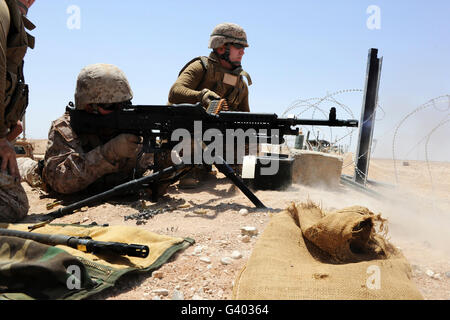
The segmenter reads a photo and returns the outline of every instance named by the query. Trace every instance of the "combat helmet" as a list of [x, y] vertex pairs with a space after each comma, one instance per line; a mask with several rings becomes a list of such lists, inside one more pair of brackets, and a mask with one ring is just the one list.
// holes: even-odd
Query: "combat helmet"
[[109, 64], [94, 64], [84, 67], [80, 72], [77, 80], [75, 96], [75, 107], [79, 110], [84, 110], [87, 104], [107, 104], [118, 103], [128, 101], [133, 98], [133, 93], [124, 72], [116, 66]]
[[230, 43], [236, 43], [241, 44], [245, 47], [248, 47], [247, 36], [243, 28], [237, 24], [231, 23], [223, 23], [216, 26], [213, 31], [210, 37], [209, 44], [209, 48], [214, 49], [218, 48], [225, 44]]

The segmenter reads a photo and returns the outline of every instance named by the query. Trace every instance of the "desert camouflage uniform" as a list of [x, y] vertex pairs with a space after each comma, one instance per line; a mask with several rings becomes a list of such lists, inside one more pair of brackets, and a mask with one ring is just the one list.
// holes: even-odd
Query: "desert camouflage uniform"
[[[69, 114], [67, 111], [63, 116], [53, 122], [49, 132], [47, 149], [44, 160], [44, 166], [42, 174], [42, 179], [47, 188], [62, 194], [71, 194], [85, 190], [89, 193], [99, 193], [110, 189], [118, 185], [140, 177], [145, 173], [147, 169], [155, 165], [155, 159], [157, 167], [153, 167], [153, 170], [162, 169], [172, 165], [170, 154], [166, 152], [155, 154], [143, 154], [141, 158], [124, 159], [115, 163], [108, 162], [100, 150], [102, 145], [109, 141], [111, 137], [107, 135], [95, 134], [85, 134], [78, 136], [71, 127]], [[161, 183], [158, 187], [158, 195], [165, 194], [168, 183]]]
[[[28, 47], [34, 48], [34, 38], [27, 33], [25, 28], [32, 30], [34, 27], [22, 14], [18, 8], [15, 0], [0, 0], [0, 138], [5, 138], [11, 128], [16, 125], [18, 120], [21, 120], [26, 108], [26, 99], [24, 95], [20, 95], [13, 106], [11, 97], [20, 91], [15, 88], [22, 88], [23, 81], [19, 82], [22, 76], [23, 60]], [[15, 222], [21, 220], [27, 215], [29, 207], [27, 196], [20, 182], [16, 181], [6, 173], [0, 173], [0, 221], [5, 222]]]
[[23, 182], [27, 182], [31, 187], [36, 188], [44, 188], [43, 183], [41, 177], [39, 162], [33, 159], [27, 157], [23, 157], [17, 159], [18, 168], [20, 173], [21, 178]]
[[[125, 159], [113, 164], [107, 160], [100, 151], [100, 147], [110, 139], [102, 138], [101, 135], [84, 135], [78, 136], [71, 127], [69, 114], [67, 111], [63, 116], [53, 122], [50, 128], [43, 172], [43, 180], [50, 188], [58, 193], [65, 194], [70, 194], [78, 192], [89, 187], [89, 191], [96, 192], [100, 192], [126, 182], [132, 179], [134, 174], [143, 174], [145, 164], [141, 162], [137, 165], [137, 159]], [[147, 155], [146, 161], [152, 160], [147, 158], [152, 155]]]
[[7, 174], [0, 173], [0, 222], [17, 222], [21, 220], [26, 217], [29, 209], [29, 204], [27, 196], [21, 184], [14, 180], [14, 178]]

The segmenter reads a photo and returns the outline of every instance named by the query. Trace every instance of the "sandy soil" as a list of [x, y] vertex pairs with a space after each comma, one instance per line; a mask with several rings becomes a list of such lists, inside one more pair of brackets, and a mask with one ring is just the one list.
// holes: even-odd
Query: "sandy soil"
[[[157, 233], [195, 239], [196, 244], [178, 254], [152, 275], [128, 275], [120, 279], [117, 286], [93, 297], [93, 299], [119, 299], [127, 300], [172, 299], [174, 294], [185, 299], [231, 299], [232, 287], [237, 274], [246, 263], [258, 238], [253, 236], [248, 243], [243, 241], [240, 229], [245, 226], [255, 226], [261, 235], [272, 214], [287, 207], [292, 201], [299, 202], [309, 199], [321, 205], [324, 209], [341, 208], [353, 205], [363, 205], [389, 219], [391, 242], [402, 250], [413, 269], [413, 280], [425, 299], [450, 299], [450, 234], [448, 230], [450, 223], [450, 163], [430, 163], [411, 161], [397, 161], [397, 179], [392, 160], [372, 159], [369, 173], [369, 179], [385, 184], [369, 187], [382, 197], [374, 197], [352, 187], [341, 184], [338, 190], [327, 190], [299, 185], [292, 185], [287, 191], [257, 191], [256, 195], [266, 206], [274, 210], [256, 210], [250, 201], [221, 174], [209, 177], [199, 188], [191, 191], [178, 189], [177, 184], [170, 186], [168, 194], [157, 203], [145, 202], [153, 209], [189, 204], [188, 208], [164, 211], [138, 227]], [[136, 226], [136, 220], [125, 221], [124, 217], [137, 212], [141, 201], [133, 200], [126, 202], [110, 201], [85, 211], [55, 220], [62, 223], [103, 224]], [[53, 198], [40, 199], [40, 192], [23, 183], [29, 197], [31, 208], [29, 213], [47, 213], [46, 204], [52, 202]], [[231, 256], [234, 251], [240, 251], [242, 258], [232, 260], [231, 264], [225, 265], [220, 262], [222, 258]], [[344, 160], [344, 173], [352, 175], [351, 156], [347, 155]], [[166, 289], [168, 295], [154, 293], [158, 289]], [[250, 213], [245, 216], [239, 213], [239, 209], [247, 209]], [[193, 212], [199, 209], [205, 209], [207, 213], [199, 214]], [[210, 258], [210, 263], [202, 261], [204, 257]], [[431, 277], [431, 270], [435, 276]]]

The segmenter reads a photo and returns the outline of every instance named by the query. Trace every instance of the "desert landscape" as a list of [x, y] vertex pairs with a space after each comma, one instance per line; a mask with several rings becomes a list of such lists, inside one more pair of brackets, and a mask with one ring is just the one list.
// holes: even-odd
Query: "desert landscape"
[[[152, 232], [179, 237], [188, 237], [195, 240], [195, 244], [178, 254], [152, 274], [127, 275], [120, 279], [116, 286], [92, 297], [91, 299], [144, 300], [164, 300], [168, 299], [185, 300], [231, 300], [233, 285], [237, 275], [252, 253], [252, 249], [273, 215], [284, 209], [292, 202], [304, 202], [310, 200], [325, 209], [338, 209], [355, 205], [364, 206], [388, 219], [390, 241], [404, 253], [412, 268], [412, 279], [425, 299], [450, 300], [450, 214], [450, 162], [396, 161], [397, 179], [393, 159], [371, 159], [368, 178], [380, 184], [370, 185], [370, 189], [377, 192], [379, 196], [374, 196], [343, 183], [333, 190], [294, 184], [284, 191], [255, 191], [256, 196], [271, 210], [256, 210], [252, 203], [220, 173], [211, 176], [196, 190], [179, 190], [176, 183], [169, 187], [168, 193], [155, 204], [148, 200], [110, 201], [63, 218], [57, 219], [55, 223], [66, 223], [124, 225], [136, 226], [136, 220], [126, 220], [125, 217], [137, 213], [143, 205], [148, 209], [161, 209], [161, 213], [137, 226]], [[45, 205], [56, 200], [51, 197], [42, 197], [42, 192], [22, 182], [30, 201], [30, 214], [49, 213]], [[353, 175], [353, 160], [351, 154], [345, 154], [342, 174]], [[34, 153], [42, 156], [45, 151], [46, 140], [34, 140]], [[257, 234], [253, 236], [243, 236], [240, 229], [247, 226], [256, 228]]]

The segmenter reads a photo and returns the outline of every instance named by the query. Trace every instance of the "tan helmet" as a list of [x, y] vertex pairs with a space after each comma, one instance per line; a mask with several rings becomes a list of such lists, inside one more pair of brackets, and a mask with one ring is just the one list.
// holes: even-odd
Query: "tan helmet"
[[237, 24], [231, 23], [223, 23], [216, 26], [213, 31], [210, 38], [209, 43], [209, 48], [214, 49], [218, 48], [227, 43], [238, 43], [243, 45], [247, 48], [249, 46], [247, 42], [247, 36], [243, 28]]
[[75, 96], [75, 108], [81, 110], [85, 109], [87, 104], [99, 104], [118, 103], [128, 101], [133, 98], [133, 93], [125, 74], [116, 66], [109, 64], [94, 64], [84, 67], [80, 72], [77, 81]]

